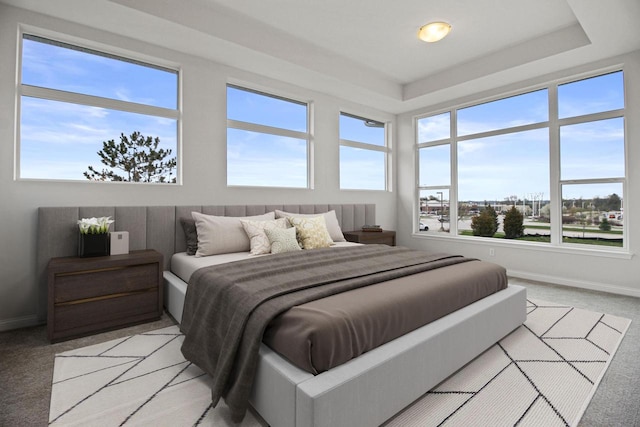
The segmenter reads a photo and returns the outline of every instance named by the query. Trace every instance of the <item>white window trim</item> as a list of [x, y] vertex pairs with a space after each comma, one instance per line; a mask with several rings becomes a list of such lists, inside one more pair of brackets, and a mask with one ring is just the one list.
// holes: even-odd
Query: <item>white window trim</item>
[[[561, 200], [561, 189], [564, 184], [622, 183], [624, 197], [628, 198], [628, 178], [629, 172], [627, 118], [625, 114], [626, 108], [559, 119], [558, 114], [558, 86], [569, 83], [615, 72], [622, 71], [625, 81], [623, 95], [626, 99], [627, 88], [625, 66], [618, 65], [586, 73], [571, 76], [541, 84], [465, 103], [449, 108], [421, 114], [413, 117], [414, 135], [415, 180], [414, 213], [420, 209], [420, 190], [449, 189], [449, 199], [457, 201], [449, 204], [450, 218], [458, 218], [458, 179], [457, 142], [537, 129], [549, 128], [550, 197], [552, 218], [562, 218], [562, 203], [553, 203]], [[560, 180], [560, 130], [561, 126], [599, 121], [614, 118], [624, 118], [624, 130], [625, 176], [607, 178]], [[457, 137], [457, 112], [461, 109], [536, 91], [541, 89], [547, 89], [549, 102], [549, 120], [547, 121], [466, 135]], [[550, 223], [551, 243], [543, 243], [459, 235], [457, 221], [450, 222], [450, 232], [445, 234], [419, 232], [419, 215], [414, 220], [412, 236], [417, 238], [457, 240], [475, 244], [511, 247], [516, 246], [528, 249], [542, 249], [553, 252], [591, 255], [630, 259], [632, 255], [630, 251], [628, 223], [626, 219], [623, 231], [623, 244], [621, 248], [583, 244], [562, 244], [562, 223], [556, 219]], [[420, 186], [419, 152], [420, 148], [450, 144], [451, 152], [451, 184], [447, 186]], [[418, 143], [418, 124], [420, 119], [434, 116], [450, 112], [450, 137], [438, 140]], [[625, 209], [625, 219], [630, 217], [630, 213]], [[625, 207], [631, 204], [625, 201]]]
[[[132, 52], [120, 50], [115, 48], [75, 37], [22, 24], [19, 29], [17, 56], [17, 67], [16, 116], [16, 126], [14, 148], [14, 181], [58, 182], [88, 184], [145, 185], [164, 185], [168, 183], [79, 180], [31, 178], [21, 178], [21, 148], [21, 100], [23, 96], [42, 99], [108, 109], [176, 120], [176, 181], [175, 185], [182, 185], [182, 96], [182, 75], [181, 68], [175, 64], [169, 64], [160, 60]], [[165, 69], [176, 72], [177, 76], [176, 109], [159, 107], [114, 99], [30, 85], [22, 83], [22, 70], [23, 42], [25, 34], [43, 38], [106, 54], [115, 58], [120, 57], [151, 66]]]
[[391, 192], [392, 184], [391, 178], [392, 174], [391, 123], [380, 120], [377, 120], [350, 113], [344, 110], [340, 110], [338, 118], [342, 115], [357, 119], [375, 121], [384, 124], [384, 145], [380, 145], [339, 138], [339, 146], [343, 146], [367, 150], [381, 152], [385, 154], [384, 158], [385, 162], [384, 166], [385, 178], [384, 176], [385, 188], [383, 189], [346, 189], [340, 188], [340, 191], [380, 191]]
[[290, 187], [268, 186], [248, 185], [228, 184], [228, 174], [225, 174], [226, 185], [228, 188], [263, 189], [275, 188], [279, 189], [296, 190], [301, 190], [314, 189], [315, 184], [314, 179], [313, 161], [314, 157], [313, 152], [314, 147], [313, 128], [313, 103], [310, 101], [302, 101], [292, 97], [284, 96], [263, 90], [253, 88], [249, 85], [242, 84], [228, 81], [225, 87], [225, 93], [229, 87], [273, 98], [306, 106], [306, 112], [307, 132], [297, 131], [293, 130], [237, 120], [227, 119], [227, 130], [229, 128], [265, 134], [301, 139], [306, 141], [307, 159], [306, 158], [307, 182], [306, 187]]
[[88, 106], [97, 107], [158, 117], [180, 120], [180, 110], [153, 106], [90, 95], [76, 93], [53, 89], [21, 84], [19, 95], [24, 96]]
[[308, 140], [308, 133], [263, 125], [249, 122], [227, 119], [227, 127], [240, 130], [252, 131], [253, 132], [294, 138], [299, 139]]
[[606, 247], [600, 246], [575, 244], [558, 246], [545, 243], [521, 241], [514, 241], [506, 239], [502, 239], [456, 235], [448, 235], [451, 233], [435, 233], [413, 232], [412, 237], [418, 239], [452, 241], [469, 245], [474, 245], [486, 247], [498, 247], [513, 248], [538, 251], [543, 250], [549, 252], [568, 254], [577, 254], [586, 255], [601, 258], [601, 257], [623, 259], [630, 259], [634, 257], [633, 253], [619, 249], [601, 249]]

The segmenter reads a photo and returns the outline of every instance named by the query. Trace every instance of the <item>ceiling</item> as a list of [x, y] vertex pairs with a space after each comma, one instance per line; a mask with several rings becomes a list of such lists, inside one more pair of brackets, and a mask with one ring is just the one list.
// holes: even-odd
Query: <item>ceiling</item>
[[[453, 1], [431, 0], [188, 0], [60, 0], [43, 2], [39, 0], [0, 0], [0, 2], [54, 16], [206, 58], [217, 62], [348, 99], [393, 113], [398, 113], [578, 65], [640, 49], [640, 0], [459, 0]], [[419, 26], [435, 20], [448, 21], [453, 28], [449, 36], [437, 43], [424, 43], [416, 37]]]

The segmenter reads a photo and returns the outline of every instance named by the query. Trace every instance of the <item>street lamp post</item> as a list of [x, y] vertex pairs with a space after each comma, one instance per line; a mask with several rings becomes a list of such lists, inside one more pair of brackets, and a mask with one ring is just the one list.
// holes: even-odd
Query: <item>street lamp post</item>
[[440, 195], [441, 208], [440, 213], [440, 221], [441, 225], [439, 231], [444, 231], [443, 223], [444, 221], [443, 202], [443, 192], [438, 192], [436, 193]]

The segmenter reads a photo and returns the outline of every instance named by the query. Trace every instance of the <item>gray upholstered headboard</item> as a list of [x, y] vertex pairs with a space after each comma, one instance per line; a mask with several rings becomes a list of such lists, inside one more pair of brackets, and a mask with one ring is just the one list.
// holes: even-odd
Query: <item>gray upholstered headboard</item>
[[335, 210], [342, 230], [347, 231], [359, 229], [363, 224], [375, 224], [375, 204], [324, 204], [282, 205], [193, 206], [146, 206], [132, 207], [128, 206], [84, 207], [39, 207], [38, 214], [37, 266], [39, 281], [39, 317], [46, 316], [47, 297], [46, 266], [52, 257], [72, 256], [77, 254], [78, 234], [77, 220], [84, 218], [110, 216], [114, 221], [110, 231], [128, 231], [130, 250], [154, 249], [163, 254], [165, 270], [169, 268], [172, 253], [186, 251], [186, 241], [179, 219], [183, 217], [190, 217], [192, 211], [221, 216], [249, 216], [263, 214], [277, 209], [289, 212], [312, 214]]

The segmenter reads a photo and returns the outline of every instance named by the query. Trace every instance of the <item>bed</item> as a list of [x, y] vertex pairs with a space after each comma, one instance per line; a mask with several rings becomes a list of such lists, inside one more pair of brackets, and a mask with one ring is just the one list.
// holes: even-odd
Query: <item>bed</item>
[[[368, 426], [381, 424], [513, 330], [525, 320], [526, 293], [523, 287], [509, 286], [504, 289], [372, 350], [348, 362], [317, 375], [296, 367], [264, 344], [260, 345], [258, 365], [250, 401], [258, 413], [272, 426]], [[165, 307], [178, 322], [182, 320], [184, 301], [187, 285], [178, 267], [172, 272], [172, 258], [179, 258], [185, 250], [186, 243], [179, 219], [194, 211], [212, 215], [233, 216], [259, 215], [276, 209], [311, 214], [335, 210], [342, 230], [358, 229], [362, 224], [375, 223], [375, 205], [259, 205], [255, 206], [188, 206], [142, 207], [54, 208], [39, 208], [38, 262], [40, 270], [50, 257], [75, 254], [74, 238], [59, 240], [74, 235], [75, 219], [91, 216], [111, 216], [116, 220], [114, 230], [130, 231], [130, 249], [154, 248], [165, 255]], [[206, 264], [205, 258], [192, 259]]]

